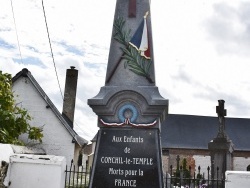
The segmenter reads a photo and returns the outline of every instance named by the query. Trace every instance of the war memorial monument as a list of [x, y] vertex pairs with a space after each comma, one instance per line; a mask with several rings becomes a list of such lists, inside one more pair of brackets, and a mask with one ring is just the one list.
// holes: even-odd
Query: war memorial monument
[[150, 0], [117, 0], [109, 55], [106, 76], [105, 84], [96, 96], [88, 100], [89, 105], [97, 115], [98, 119], [97, 123], [99, 128], [90, 183], [90, 188], [134, 187], [139, 188], [163, 188], [163, 175], [161, 157], [161, 152], [160, 133], [161, 123], [167, 115], [168, 111], [168, 101], [161, 96], [155, 82], [154, 60], [151, 21], [150, 4]]

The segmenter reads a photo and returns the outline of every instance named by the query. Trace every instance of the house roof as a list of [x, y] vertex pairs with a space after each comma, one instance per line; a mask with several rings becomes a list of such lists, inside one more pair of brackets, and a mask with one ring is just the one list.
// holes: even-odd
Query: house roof
[[73, 141], [75, 141], [81, 146], [88, 143], [88, 141], [78, 135], [73, 129], [67, 122], [63, 117], [62, 115], [55, 106], [38, 83], [32, 75], [30, 71], [26, 68], [24, 68], [13, 77], [12, 80], [13, 83], [21, 77], [26, 77], [30, 80], [33, 85], [37, 90], [41, 96], [46, 102], [48, 106], [54, 113], [68, 132], [69, 132], [73, 139]]
[[[201, 116], [191, 115], [169, 114], [166, 120], [162, 123], [161, 130], [161, 139], [163, 148], [171, 148], [194, 149], [208, 149], [208, 143], [216, 137], [218, 132], [219, 126], [218, 118], [209, 116]], [[225, 127], [226, 133], [232, 141], [234, 145], [234, 149], [240, 151], [250, 151], [250, 144], [249, 140], [250, 130], [250, 119], [242, 118], [235, 118], [225, 117]]]

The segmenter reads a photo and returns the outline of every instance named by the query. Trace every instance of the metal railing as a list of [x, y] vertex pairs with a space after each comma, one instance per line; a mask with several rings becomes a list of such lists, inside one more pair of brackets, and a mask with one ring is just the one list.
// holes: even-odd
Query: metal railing
[[215, 188], [224, 188], [225, 186], [225, 180], [223, 176], [220, 180], [219, 175], [219, 168], [216, 169], [216, 176], [215, 178], [211, 178], [211, 168], [208, 166], [206, 170], [207, 171], [206, 175], [201, 173], [201, 168], [199, 165], [198, 169], [198, 173], [195, 173], [195, 168], [193, 174], [191, 174], [192, 169], [190, 165], [188, 169], [181, 167], [175, 170], [174, 170], [172, 164], [170, 167], [170, 173], [167, 173], [166, 180], [166, 188]]
[[78, 166], [76, 167], [73, 163], [73, 159], [69, 168], [66, 165], [65, 176], [65, 188], [88, 188], [89, 184], [90, 175], [91, 169], [89, 171], [87, 167], [88, 166], [86, 161], [86, 165], [85, 169], [83, 166]]
[[[190, 165], [189, 167], [179, 165], [179, 161], [178, 160], [177, 167], [175, 168], [171, 165], [169, 171], [165, 174], [167, 174], [165, 180], [165, 187], [168, 188], [225, 188], [225, 177], [219, 178], [220, 169], [218, 168], [217, 168], [213, 178], [211, 178], [211, 168], [208, 166], [201, 174], [201, 169], [200, 165], [197, 169], [192, 169]], [[66, 165], [65, 176], [65, 188], [88, 188], [90, 179], [91, 169], [89, 171], [87, 167], [88, 165], [86, 161], [86, 167], [81, 166], [77, 166], [77, 168], [73, 163], [73, 159], [69, 168]]]

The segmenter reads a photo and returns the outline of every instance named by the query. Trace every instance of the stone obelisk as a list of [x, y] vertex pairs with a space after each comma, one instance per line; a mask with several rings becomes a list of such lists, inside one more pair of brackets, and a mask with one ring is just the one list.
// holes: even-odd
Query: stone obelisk
[[163, 177], [161, 157], [160, 129], [161, 123], [165, 118], [168, 112], [168, 101], [161, 96], [155, 83], [153, 47], [150, 6], [149, 0], [117, 0], [108, 63], [105, 84], [96, 96], [88, 100], [88, 104], [98, 116], [98, 127], [100, 128], [98, 133], [90, 184], [90, 188], [132, 187], [143, 188], [163, 188]]

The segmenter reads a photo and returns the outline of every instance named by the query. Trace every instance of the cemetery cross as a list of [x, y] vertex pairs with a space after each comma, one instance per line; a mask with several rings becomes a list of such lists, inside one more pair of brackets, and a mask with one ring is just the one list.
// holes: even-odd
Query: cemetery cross
[[216, 113], [218, 114], [219, 126], [218, 136], [216, 137], [222, 138], [226, 138], [225, 129], [225, 123], [226, 109], [224, 109], [224, 105], [225, 101], [223, 100], [218, 100], [219, 105], [217, 106], [216, 107]]

